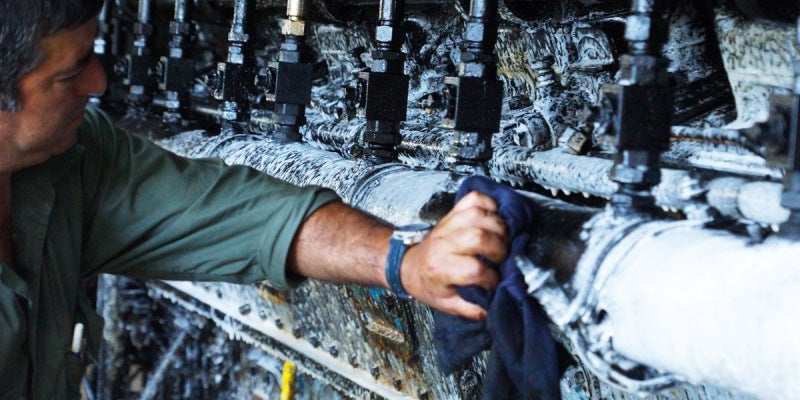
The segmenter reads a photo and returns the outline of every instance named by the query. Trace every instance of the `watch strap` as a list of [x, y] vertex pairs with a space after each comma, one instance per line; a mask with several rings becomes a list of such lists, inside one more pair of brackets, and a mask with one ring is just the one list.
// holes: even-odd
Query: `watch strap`
[[404, 289], [400, 275], [400, 270], [402, 261], [408, 247], [401, 239], [391, 238], [390, 241], [390, 246], [385, 268], [386, 278], [389, 285], [390, 289], [396, 296], [407, 299], [412, 299], [411, 295]]

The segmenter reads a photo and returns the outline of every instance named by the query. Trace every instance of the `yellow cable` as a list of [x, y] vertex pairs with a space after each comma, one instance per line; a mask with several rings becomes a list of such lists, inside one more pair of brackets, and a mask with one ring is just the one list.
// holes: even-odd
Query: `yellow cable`
[[282, 374], [282, 380], [281, 393], [280, 400], [292, 400], [294, 393], [294, 381], [296, 372], [296, 368], [294, 364], [288, 360], [284, 362]]

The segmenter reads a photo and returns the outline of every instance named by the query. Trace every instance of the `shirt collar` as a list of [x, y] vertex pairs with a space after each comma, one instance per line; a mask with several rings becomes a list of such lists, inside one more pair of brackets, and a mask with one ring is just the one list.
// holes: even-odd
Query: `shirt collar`
[[61, 179], [64, 175], [78, 160], [84, 152], [85, 148], [82, 144], [76, 143], [63, 153], [53, 157], [45, 163], [46, 168], [49, 170], [51, 183], [54, 183]]

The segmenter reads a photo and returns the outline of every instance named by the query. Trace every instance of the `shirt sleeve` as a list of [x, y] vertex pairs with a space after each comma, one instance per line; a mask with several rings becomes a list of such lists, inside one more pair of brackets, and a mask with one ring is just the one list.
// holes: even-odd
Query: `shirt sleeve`
[[86, 124], [81, 128], [80, 137], [85, 150], [81, 164], [84, 204], [84, 241], [82, 250], [83, 274], [114, 273], [143, 278], [244, 283], [266, 280], [276, 288], [294, 287], [300, 278], [286, 275], [286, 262], [290, 246], [302, 222], [322, 205], [339, 199], [334, 192], [318, 187], [299, 187], [271, 177], [245, 166], [227, 166], [217, 159], [186, 159], [162, 149], [143, 138], [115, 129], [105, 115], [96, 110], [88, 110]]

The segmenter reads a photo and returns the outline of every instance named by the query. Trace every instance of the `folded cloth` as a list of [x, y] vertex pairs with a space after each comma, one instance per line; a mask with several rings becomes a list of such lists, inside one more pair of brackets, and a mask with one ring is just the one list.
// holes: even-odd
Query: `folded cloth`
[[549, 331], [548, 319], [536, 301], [527, 295], [524, 280], [514, 261], [515, 255], [524, 252], [529, 238], [524, 228], [534, 222], [533, 209], [529, 200], [508, 187], [485, 178], [474, 176], [466, 179], [459, 188], [456, 200], [474, 190], [492, 197], [498, 205], [498, 214], [507, 225], [510, 242], [509, 256], [503, 264], [497, 267], [500, 277], [500, 283], [494, 290], [488, 291], [478, 287], [462, 287], [458, 289], [460, 295], [467, 300], [483, 307], [489, 313], [485, 321], [474, 321], [437, 311], [434, 312], [434, 343], [440, 365], [444, 372], [449, 374], [462, 367], [476, 354], [487, 349], [491, 349], [483, 386], [483, 399], [497, 400], [502, 399], [561, 399], [559, 380], [563, 369], [559, 362], [559, 350]]

